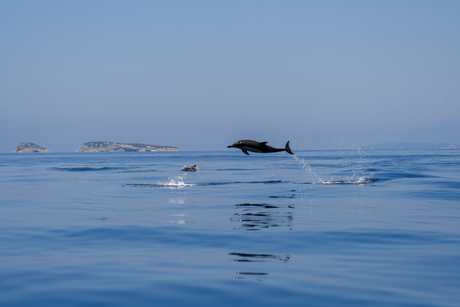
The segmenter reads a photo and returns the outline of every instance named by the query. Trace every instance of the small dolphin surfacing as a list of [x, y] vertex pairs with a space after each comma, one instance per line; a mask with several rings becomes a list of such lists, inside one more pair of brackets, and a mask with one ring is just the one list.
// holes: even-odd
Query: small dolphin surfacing
[[197, 170], [197, 166], [196, 164], [192, 166], [184, 166], [181, 170], [181, 171], [188, 172], [196, 172]]
[[262, 153], [278, 152], [285, 151], [289, 153], [290, 154], [294, 154], [291, 150], [289, 146], [289, 141], [287, 142], [285, 147], [284, 149], [280, 148], [275, 148], [267, 145], [266, 146], [267, 142], [259, 142], [252, 140], [240, 140], [231, 145], [227, 146], [227, 148], [238, 148], [242, 150], [246, 155], [249, 155], [248, 151]]

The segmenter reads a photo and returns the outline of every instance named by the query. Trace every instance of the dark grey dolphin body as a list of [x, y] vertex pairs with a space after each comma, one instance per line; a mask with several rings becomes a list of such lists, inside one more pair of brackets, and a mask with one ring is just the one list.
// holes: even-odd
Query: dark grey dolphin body
[[242, 150], [246, 155], [249, 155], [248, 151], [263, 153], [277, 152], [284, 151], [288, 152], [289, 154], [293, 154], [289, 146], [289, 140], [286, 144], [285, 148], [283, 149], [279, 148], [275, 148], [267, 145], [266, 146], [267, 142], [259, 142], [251, 140], [240, 140], [231, 145], [227, 146], [227, 148], [238, 148]]
[[196, 172], [197, 170], [197, 165], [192, 165], [194, 166], [184, 166], [181, 170], [181, 171], [190, 172]]

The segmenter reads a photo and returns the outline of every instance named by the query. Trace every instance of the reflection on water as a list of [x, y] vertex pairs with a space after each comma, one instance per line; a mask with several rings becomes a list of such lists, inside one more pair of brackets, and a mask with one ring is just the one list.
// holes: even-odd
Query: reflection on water
[[237, 256], [237, 258], [232, 259], [236, 262], [266, 262], [272, 260], [278, 260], [284, 262], [288, 262], [290, 258], [289, 254], [283, 257], [283, 256], [268, 254], [256, 254], [244, 253], [232, 252], [228, 254], [232, 256]]
[[[235, 206], [237, 212], [230, 219], [231, 222], [238, 223], [233, 229], [237, 230], [241, 229], [250, 230], [260, 230], [272, 227], [286, 227], [292, 231], [294, 204], [287, 205], [259, 203], [240, 203]], [[261, 271], [260, 263], [267, 262], [278, 262], [287, 263], [290, 259], [289, 255], [284, 256], [272, 254], [233, 252], [229, 253], [233, 261], [241, 264], [243, 270], [235, 272], [237, 274], [231, 278], [236, 279], [255, 278], [259, 281], [263, 281], [260, 277], [270, 275], [264, 270]], [[254, 268], [249, 268], [248, 265], [255, 266]]]
[[[264, 276], [269, 275], [268, 273], [260, 272], [236, 272], [236, 275], [231, 277], [234, 279], [244, 279], [248, 277], [260, 276]], [[264, 281], [260, 278], [257, 278], [258, 281]]]
[[269, 275], [268, 273], [264, 273], [250, 272], [237, 272], [238, 275]]
[[[258, 262], [276, 262], [280, 261], [286, 263], [290, 260], [290, 255], [283, 256], [271, 254], [258, 254], [235, 252], [230, 252], [229, 255], [233, 257], [232, 261], [237, 262], [247, 263]], [[237, 271], [235, 276], [231, 277], [234, 279], [242, 279], [250, 277], [259, 277], [257, 280], [261, 281], [260, 276], [266, 276], [270, 274], [268, 272], [252, 271], [247, 270], [245, 271]]]
[[230, 219], [231, 222], [240, 223], [240, 225], [234, 227], [234, 229], [259, 230], [271, 227], [287, 227], [292, 230], [293, 215], [291, 210], [295, 209], [293, 205], [277, 205], [265, 204], [244, 203], [235, 205], [237, 212]]

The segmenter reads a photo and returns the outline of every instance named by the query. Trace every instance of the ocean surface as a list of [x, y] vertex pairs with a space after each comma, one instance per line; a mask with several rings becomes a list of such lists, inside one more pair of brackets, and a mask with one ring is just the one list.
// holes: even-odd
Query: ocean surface
[[[9, 306], [460, 306], [460, 150], [370, 150], [296, 151], [294, 156], [284, 153], [245, 155], [238, 149], [211, 152], [51, 153], [0, 154], [0, 306]], [[198, 172], [182, 172], [181, 167], [196, 164]]]

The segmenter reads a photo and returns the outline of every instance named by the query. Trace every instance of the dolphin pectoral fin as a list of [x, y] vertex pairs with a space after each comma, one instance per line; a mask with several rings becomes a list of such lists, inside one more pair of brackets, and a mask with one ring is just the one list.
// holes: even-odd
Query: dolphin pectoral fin
[[247, 151], [247, 150], [242, 149], [242, 150], [246, 155], [250, 155], [249, 154]]
[[286, 151], [290, 154], [294, 154], [291, 150], [289, 144], [290, 141], [289, 141], [286, 143], [285, 150]]

